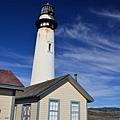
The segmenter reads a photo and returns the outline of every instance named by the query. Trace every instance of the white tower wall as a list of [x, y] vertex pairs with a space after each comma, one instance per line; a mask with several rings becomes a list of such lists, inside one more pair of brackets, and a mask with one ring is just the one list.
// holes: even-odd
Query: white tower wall
[[46, 80], [53, 79], [54, 77], [54, 32], [51, 28], [43, 27], [39, 29], [38, 30], [36, 44], [34, 59], [33, 66], [32, 74], [31, 85], [46, 81]]

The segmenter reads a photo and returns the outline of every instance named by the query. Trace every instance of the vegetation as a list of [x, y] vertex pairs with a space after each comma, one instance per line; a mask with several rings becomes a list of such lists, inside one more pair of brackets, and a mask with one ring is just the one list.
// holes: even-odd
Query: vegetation
[[120, 108], [111, 107], [107, 108], [109, 107], [105, 107], [103, 108], [89, 108], [88, 111], [88, 120], [120, 120]]

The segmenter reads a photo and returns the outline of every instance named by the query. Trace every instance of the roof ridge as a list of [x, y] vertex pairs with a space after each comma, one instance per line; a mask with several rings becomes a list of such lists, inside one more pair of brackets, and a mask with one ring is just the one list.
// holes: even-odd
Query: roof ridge
[[62, 77], [67, 77], [71, 74], [68, 74], [58, 77], [48, 80], [47, 80], [43, 82], [32, 85], [26, 87], [26, 88], [40, 84], [42, 84], [53, 80], [58, 79]]
[[[18, 98], [22, 98], [26, 97], [36, 96], [43, 92], [44, 91], [45, 91], [49, 88], [50, 88], [61, 81], [62, 80], [68, 77], [69, 75], [68, 73], [67, 75], [61, 76], [57, 78], [50, 80], [44, 82], [29, 86], [24, 89], [26, 90], [17, 94], [16, 95], [17, 100]], [[29, 92], [29, 96], [28, 95]]]

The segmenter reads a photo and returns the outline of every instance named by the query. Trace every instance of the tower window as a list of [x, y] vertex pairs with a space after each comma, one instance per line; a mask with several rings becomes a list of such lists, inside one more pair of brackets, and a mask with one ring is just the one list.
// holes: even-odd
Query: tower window
[[48, 22], [45, 24], [49, 26], [49, 22]]
[[51, 43], [49, 43], [49, 51], [51, 51]]
[[53, 42], [50, 42], [49, 40], [48, 45], [48, 52], [53, 53]]
[[54, 28], [53, 24], [52, 23], [51, 27]]
[[45, 24], [47, 23], [43, 23], [43, 26], [47, 25]]
[[43, 26], [42, 22], [40, 25], [41, 26]]

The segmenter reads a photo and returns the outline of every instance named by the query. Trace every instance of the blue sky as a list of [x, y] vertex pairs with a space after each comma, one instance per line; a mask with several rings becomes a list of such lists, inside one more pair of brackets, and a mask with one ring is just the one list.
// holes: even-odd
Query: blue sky
[[94, 103], [89, 104], [89, 107], [114, 107], [120, 107], [120, 6], [120, 0], [64, 0], [42, 0], [1, 0], [0, 3], [0, 69], [10, 70], [14, 72], [15, 74], [21, 81], [27, 87], [30, 83], [32, 67], [32, 63], [33, 59], [35, 46], [37, 30], [35, 26], [35, 21], [37, 20], [40, 13], [40, 7], [44, 4], [48, 2], [54, 6], [55, 10], [55, 17], [58, 24], [58, 27], [55, 32], [55, 67], [56, 77], [67, 74], [71, 74], [73, 76], [76, 72], [78, 75], [78, 81], [87, 92], [95, 99]]

